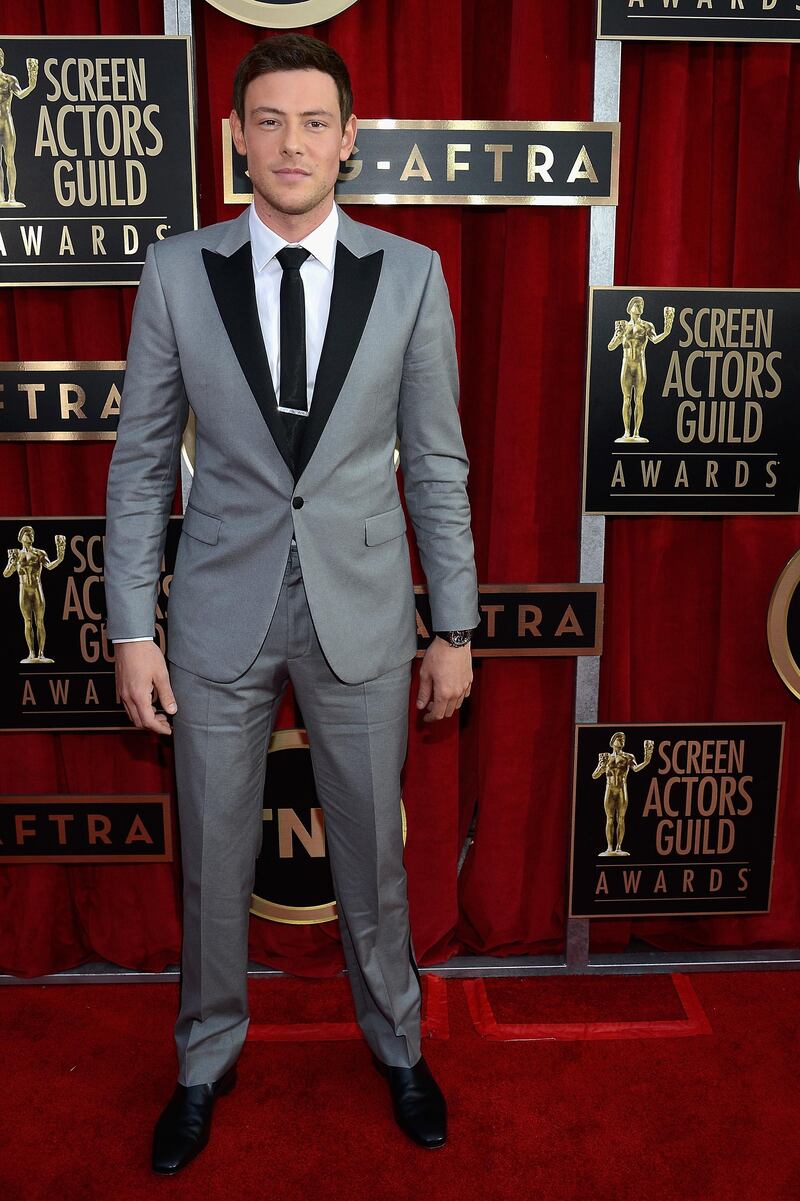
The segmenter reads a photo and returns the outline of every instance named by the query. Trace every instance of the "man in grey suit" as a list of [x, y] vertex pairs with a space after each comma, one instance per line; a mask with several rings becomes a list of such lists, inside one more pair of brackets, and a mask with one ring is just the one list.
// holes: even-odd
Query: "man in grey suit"
[[[446, 1138], [446, 1103], [420, 1051], [420, 978], [409, 931], [400, 806], [400, 774], [406, 751], [410, 670], [416, 647], [415, 610], [405, 521], [392, 458], [398, 435], [406, 501], [428, 584], [435, 635], [423, 659], [417, 705], [428, 722], [451, 716], [469, 693], [472, 675], [469, 637], [479, 618], [466, 480], [468, 465], [459, 424], [453, 320], [438, 255], [425, 246], [356, 223], [333, 202], [337, 173], [354, 146], [356, 129], [348, 71], [337, 53], [318, 40], [290, 33], [254, 45], [237, 70], [231, 126], [237, 150], [246, 154], [255, 200], [238, 218], [149, 247], [135, 306], [118, 434], [108, 481], [105, 575], [109, 637], [114, 641], [119, 691], [134, 725], [167, 734], [173, 720], [184, 886], [181, 1006], [175, 1029], [180, 1074], [175, 1092], [156, 1125], [152, 1167], [163, 1174], [178, 1171], [206, 1146], [215, 1098], [232, 1089], [249, 1019], [247, 988], [248, 911], [258, 851], [267, 745], [281, 694], [290, 679], [306, 724], [336, 893], [342, 943], [359, 1024], [390, 1092], [399, 1127], [423, 1147], [441, 1146]], [[189, 404], [196, 415], [196, 466], [175, 565], [169, 605], [169, 668], [152, 637], [156, 588]]]

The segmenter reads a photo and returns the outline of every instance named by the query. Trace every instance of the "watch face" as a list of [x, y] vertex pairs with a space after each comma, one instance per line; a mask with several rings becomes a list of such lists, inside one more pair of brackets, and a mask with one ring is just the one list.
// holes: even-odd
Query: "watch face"
[[471, 631], [461, 630], [447, 632], [444, 636], [451, 646], [460, 647], [468, 644], [471, 640]]

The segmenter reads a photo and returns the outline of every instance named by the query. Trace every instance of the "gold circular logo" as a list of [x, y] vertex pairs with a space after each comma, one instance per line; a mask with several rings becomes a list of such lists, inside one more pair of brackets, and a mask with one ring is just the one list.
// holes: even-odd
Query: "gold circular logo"
[[[323, 816], [316, 794], [307, 734], [304, 729], [285, 729], [274, 732], [269, 742], [262, 827], [262, 844], [257, 860], [250, 912], [259, 917], [283, 924], [308, 925], [335, 921], [338, 915], [325, 837]], [[405, 845], [407, 830], [405, 810], [401, 799], [402, 838]]]
[[354, 4], [357, 0], [207, 0], [211, 5], [232, 18], [260, 27], [285, 29], [298, 28], [326, 20], [338, 14]]
[[792, 693], [800, 699], [800, 613], [800, 550], [790, 559], [781, 573], [773, 591], [768, 612], [767, 632], [769, 648], [773, 663], [782, 680]]

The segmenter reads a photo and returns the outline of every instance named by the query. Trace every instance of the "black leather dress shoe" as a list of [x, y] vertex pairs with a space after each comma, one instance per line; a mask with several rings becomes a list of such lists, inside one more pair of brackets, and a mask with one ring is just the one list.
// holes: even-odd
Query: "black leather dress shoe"
[[152, 1166], [154, 1171], [160, 1174], [175, 1174], [204, 1149], [209, 1139], [213, 1107], [216, 1099], [232, 1090], [236, 1082], [236, 1067], [234, 1064], [221, 1078], [213, 1082], [190, 1086], [177, 1085], [174, 1093], [155, 1126], [152, 1155]]
[[442, 1147], [446, 1141], [447, 1111], [445, 1099], [423, 1057], [413, 1067], [397, 1067], [385, 1064], [372, 1053], [373, 1062], [378, 1071], [388, 1079], [396, 1122], [400, 1128], [417, 1143], [426, 1148]]

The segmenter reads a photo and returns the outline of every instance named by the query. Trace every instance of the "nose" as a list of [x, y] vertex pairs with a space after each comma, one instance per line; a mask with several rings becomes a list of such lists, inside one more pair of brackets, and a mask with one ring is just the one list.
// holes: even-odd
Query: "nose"
[[282, 153], [288, 156], [294, 156], [303, 152], [301, 127], [291, 122], [287, 121], [283, 127], [283, 135], [281, 149]]

